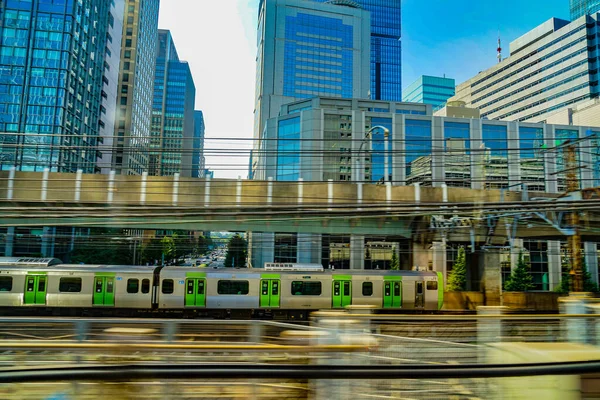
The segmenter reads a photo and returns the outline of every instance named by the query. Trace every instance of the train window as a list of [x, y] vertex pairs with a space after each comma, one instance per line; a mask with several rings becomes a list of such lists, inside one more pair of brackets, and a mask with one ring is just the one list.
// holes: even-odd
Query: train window
[[130, 294], [138, 293], [139, 289], [139, 279], [128, 279], [127, 284], [127, 293], [132, 293]]
[[5, 277], [0, 277], [0, 292], [10, 292], [12, 289], [13, 278], [11, 277], [3, 276]]
[[217, 291], [219, 295], [247, 295], [249, 292], [249, 281], [241, 281], [219, 280]]
[[397, 297], [398, 296], [400, 296], [400, 283], [398, 282], [394, 282], [394, 291], [393, 295]]
[[204, 281], [205, 280], [202, 279], [198, 280], [197, 294], [204, 294]]
[[317, 296], [321, 295], [322, 289], [321, 282], [314, 282], [296, 281], [292, 281], [291, 291], [292, 295]]
[[43, 292], [45, 291], [45, 287], [46, 281], [45, 277], [39, 277], [38, 284], [38, 292]]
[[76, 278], [64, 277], [60, 278], [59, 285], [59, 292], [76, 293], [81, 292], [82, 286], [82, 278]]
[[107, 279], [106, 288], [106, 293], [113, 293], [113, 288], [114, 284], [112, 279]]
[[162, 282], [162, 293], [165, 294], [172, 294], [174, 291], [174, 281], [171, 279], [164, 279]]
[[436, 281], [427, 281], [427, 290], [437, 290], [438, 288], [438, 282]]
[[372, 296], [373, 292], [373, 283], [371, 282], [363, 282], [362, 287], [362, 295], [365, 296]]
[[150, 280], [148, 279], [143, 279], [142, 282], [141, 292], [145, 294], [149, 293], [150, 291]]

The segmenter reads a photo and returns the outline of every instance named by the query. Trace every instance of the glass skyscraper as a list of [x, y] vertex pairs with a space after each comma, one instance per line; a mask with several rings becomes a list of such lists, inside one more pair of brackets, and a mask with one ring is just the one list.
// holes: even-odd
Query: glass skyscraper
[[355, 3], [371, 13], [371, 65], [370, 70], [371, 76], [370, 99], [394, 101], [401, 101], [402, 97], [401, 66], [401, 0], [355, 0], [351, 1], [343, 0], [312, 0], [314, 1], [344, 5], [350, 3]]
[[574, 20], [584, 15], [600, 12], [600, 0], [570, 0], [570, 8], [571, 20]]
[[204, 159], [204, 148], [205, 126], [203, 112], [197, 109], [194, 113], [194, 137], [193, 142], [192, 165], [192, 177], [197, 178], [204, 177], [205, 162]]
[[152, 116], [150, 149], [149, 170], [150, 175], [170, 176], [178, 173], [188, 177], [192, 176], [192, 155], [194, 131], [194, 117], [195, 87], [188, 63], [179, 59], [170, 31], [166, 30], [159, 30], [158, 39], [158, 52], [156, 62]]
[[57, 0], [53, 1], [31, 0], [4, 0], [0, 12], [0, 131], [0, 169], [8, 169], [12, 167], [25, 171], [38, 171], [48, 167], [51, 171], [74, 172], [80, 169], [87, 173], [99, 172], [97, 163], [99, 140], [99, 125], [104, 111], [102, 105], [103, 78], [109, 26], [114, 23], [114, 16], [110, 13], [111, 2], [104, 0]]
[[410, 85], [407, 88], [403, 97], [403, 102], [415, 102], [427, 104], [431, 104], [435, 108], [444, 105], [449, 98], [455, 95], [455, 80], [450, 78], [429, 76], [423, 75]]
[[[262, 0], [259, 12], [255, 113], [255, 135], [257, 139], [263, 136], [267, 120], [277, 115], [282, 105], [295, 100], [319, 96], [331, 96], [341, 98], [367, 98], [369, 93], [369, 76], [370, 34], [369, 13], [357, 6], [343, 6], [332, 4], [323, 4], [302, 0]], [[253, 162], [260, 162], [260, 149], [256, 149]], [[260, 179], [262, 175], [258, 173], [252, 175]]]
[[150, 138], [148, 134], [151, 124], [154, 78], [157, 53], [158, 29], [158, 20], [160, 0], [127, 0], [123, 30], [123, 44], [121, 48], [121, 60], [119, 75], [119, 94], [117, 106], [117, 117], [115, 127], [116, 137], [114, 141], [113, 152], [110, 162], [103, 163], [121, 175], [140, 174], [148, 170]]

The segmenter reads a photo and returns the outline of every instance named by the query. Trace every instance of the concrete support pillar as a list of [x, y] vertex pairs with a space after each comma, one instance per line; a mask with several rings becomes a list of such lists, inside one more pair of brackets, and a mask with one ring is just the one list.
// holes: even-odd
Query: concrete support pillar
[[442, 272], [446, 280], [447, 268], [447, 260], [446, 247], [443, 242], [433, 242], [432, 247], [432, 270], [438, 272]]
[[274, 233], [269, 233], [251, 232], [251, 244], [252, 248], [251, 253], [251, 261], [253, 268], [262, 268], [265, 262], [274, 262]]
[[432, 261], [432, 249], [430, 249], [428, 244], [423, 244], [415, 242], [412, 242], [412, 246], [411, 250], [412, 254], [412, 267], [417, 267], [421, 271], [427, 270], [430, 262]]
[[552, 291], [560, 283], [561, 277], [561, 266], [560, 241], [548, 241], [548, 264], [549, 286], [549, 290]]
[[14, 242], [15, 234], [15, 227], [8, 227], [7, 230], [5, 246], [5, 256], [8, 257], [12, 257], [13, 255]]
[[365, 243], [364, 245], [365, 240], [364, 236], [360, 235], [352, 235], [350, 238], [350, 269], [364, 270]]
[[484, 293], [485, 304], [488, 306], [502, 306], [502, 287], [501, 264], [501, 254], [499, 250], [486, 250], [479, 259], [479, 268], [481, 279], [481, 289]]
[[516, 267], [518, 262], [518, 258], [519, 254], [523, 251], [524, 247], [524, 243], [523, 239], [513, 239], [513, 244], [510, 251], [511, 251], [511, 273]]
[[598, 249], [596, 243], [588, 242], [584, 242], [585, 261], [586, 265], [589, 272], [591, 275], [593, 283], [594, 281], [597, 285], [599, 283], [598, 276]]

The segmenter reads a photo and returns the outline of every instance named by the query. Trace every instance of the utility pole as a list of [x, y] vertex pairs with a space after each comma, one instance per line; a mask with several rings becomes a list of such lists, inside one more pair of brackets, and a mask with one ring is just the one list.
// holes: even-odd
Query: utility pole
[[[571, 279], [571, 291], [576, 292], [583, 292], [583, 276], [581, 254], [581, 237], [578, 229], [580, 222], [579, 213], [575, 210], [570, 213], [570, 222], [575, 234], [568, 237], [568, 246], [571, 257], [571, 269], [570, 273]], [[569, 143], [564, 148], [564, 156], [566, 176], [566, 189], [567, 193], [573, 193], [579, 191], [579, 168], [577, 164], [576, 147], [576, 143]]]

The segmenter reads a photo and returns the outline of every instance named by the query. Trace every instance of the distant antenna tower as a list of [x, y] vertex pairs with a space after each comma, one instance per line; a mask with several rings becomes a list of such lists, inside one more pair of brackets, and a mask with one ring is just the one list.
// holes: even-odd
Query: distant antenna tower
[[497, 55], [498, 62], [499, 64], [502, 60], [502, 51], [501, 44], [500, 33], [498, 33], [498, 38]]

